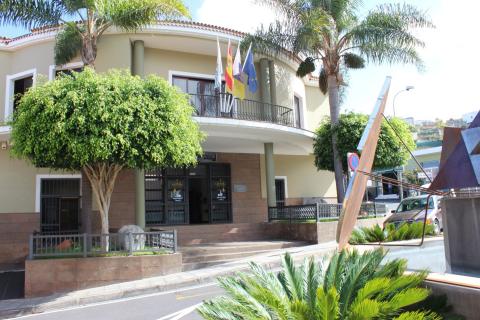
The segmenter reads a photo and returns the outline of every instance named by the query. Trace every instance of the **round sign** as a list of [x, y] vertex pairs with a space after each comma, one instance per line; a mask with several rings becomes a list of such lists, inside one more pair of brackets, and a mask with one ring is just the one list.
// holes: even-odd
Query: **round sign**
[[349, 168], [351, 171], [355, 171], [357, 168], [359, 164], [359, 156], [355, 153], [349, 153], [348, 158], [348, 164]]

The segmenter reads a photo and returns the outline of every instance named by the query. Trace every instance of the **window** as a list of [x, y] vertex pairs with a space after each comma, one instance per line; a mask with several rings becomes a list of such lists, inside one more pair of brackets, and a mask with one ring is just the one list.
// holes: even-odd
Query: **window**
[[279, 207], [284, 207], [285, 205], [285, 180], [283, 179], [275, 179], [275, 183], [276, 199], [276, 206]]
[[61, 74], [72, 75], [73, 72], [82, 72], [83, 70], [83, 66], [81, 67], [71, 69], [67, 69], [55, 70], [55, 77], [59, 76]]
[[297, 96], [295, 94], [294, 99], [294, 104], [295, 120], [295, 124], [297, 128], [301, 128], [301, 99]]
[[13, 103], [13, 111], [15, 111], [23, 95], [29, 88], [33, 86], [33, 75], [20, 79], [14, 80]]
[[218, 97], [216, 96], [214, 80], [174, 75], [172, 78], [172, 84], [180, 88], [185, 93], [189, 94], [191, 103], [195, 108], [197, 110], [197, 114], [201, 115], [214, 116], [216, 113], [216, 106]]
[[53, 80], [62, 73], [70, 75], [74, 72], [79, 72], [83, 71], [84, 67], [83, 62], [72, 62], [74, 63], [70, 63], [60, 66], [50, 65], [49, 68], [49, 80]]
[[14, 111], [17, 107], [23, 94], [31, 87], [34, 86], [36, 77], [36, 69], [32, 69], [23, 72], [7, 76], [6, 80], [5, 101], [5, 107], [4, 116], [6, 120], [10, 119]]

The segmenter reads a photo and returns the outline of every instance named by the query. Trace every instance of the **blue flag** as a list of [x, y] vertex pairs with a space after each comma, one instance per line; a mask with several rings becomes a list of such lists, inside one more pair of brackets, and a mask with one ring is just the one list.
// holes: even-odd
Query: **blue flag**
[[253, 92], [254, 94], [257, 90], [257, 82], [256, 69], [255, 71], [253, 52], [251, 51], [251, 47], [252, 45], [250, 44], [243, 67], [243, 71], [247, 76], [247, 83], [249, 91]]

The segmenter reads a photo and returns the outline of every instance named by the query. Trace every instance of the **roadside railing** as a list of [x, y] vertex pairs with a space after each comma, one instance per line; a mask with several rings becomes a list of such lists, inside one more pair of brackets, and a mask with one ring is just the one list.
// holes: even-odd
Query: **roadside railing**
[[56, 235], [32, 234], [29, 240], [29, 259], [64, 257], [80, 257], [103, 256], [130, 255], [139, 255], [169, 253], [173, 253], [177, 251], [177, 237], [176, 230], [167, 231], [131, 233], [91, 234], [60, 234]]
[[189, 94], [190, 98], [190, 102], [195, 109], [198, 116], [206, 117], [229, 118], [242, 120], [259, 121], [272, 123], [292, 127], [296, 127], [295, 117], [293, 109], [283, 106], [275, 105], [258, 101], [245, 99], [240, 100], [228, 94], [223, 93], [215, 95]]
[[[337, 220], [340, 216], [342, 209], [342, 204], [315, 203], [317, 204], [298, 205], [275, 207], [268, 207], [268, 215], [269, 221], [289, 221], [293, 222], [300, 221], [315, 221], [317, 222], [333, 220]], [[359, 218], [380, 217], [387, 215], [387, 208], [385, 204], [381, 203], [362, 203], [359, 214]]]

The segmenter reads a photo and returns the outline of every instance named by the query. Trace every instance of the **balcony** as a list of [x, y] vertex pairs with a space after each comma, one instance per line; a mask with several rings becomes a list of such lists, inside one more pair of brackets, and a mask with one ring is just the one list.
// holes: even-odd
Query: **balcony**
[[246, 99], [242, 100], [235, 98], [229, 94], [223, 94], [212, 95], [190, 94], [190, 101], [196, 112], [196, 116], [202, 117], [221, 118], [264, 122], [291, 127], [295, 128], [299, 128], [295, 119], [294, 110], [287, 107], [265, 103], [258, 101]]

